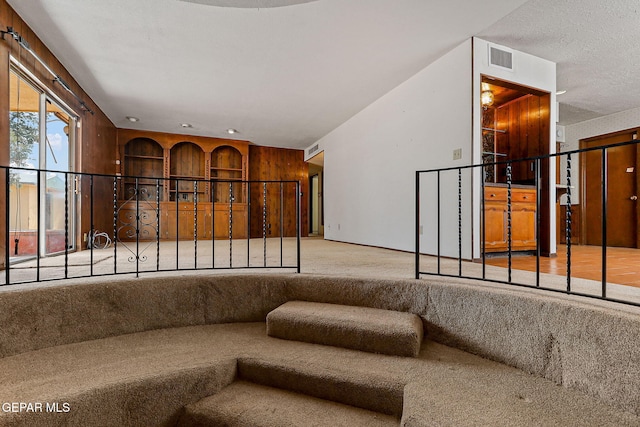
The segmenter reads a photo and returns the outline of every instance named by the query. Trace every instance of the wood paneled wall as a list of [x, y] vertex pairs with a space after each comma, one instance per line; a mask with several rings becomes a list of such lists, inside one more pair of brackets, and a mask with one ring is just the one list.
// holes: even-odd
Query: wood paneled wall
[[[249, 174], [250, 180], [268, 180], [299, 181], [301, 185], [301, 190], [303, 194], [301, 198], [301, 236], [308, 236], [308, 164], [304, 162], [304, 150], [296, 150], [257, 146], [250, 146], [250, 159]], [[266, 212], [264, 211], [264, 187], [259, 184], [251, 184], [251, 237], [259, 238], [263, 236], [263, 224], [266, 237], [280, 237], [281, 224], [283, 231], [283, 237], [292, 237], [296, 235], [295, 210], [295, 187], [287, 184], [284, 189], [284, 199], [283, 210], [284, 224], [280, 223], [281, 211], [280, 200], [271, 193], [280, 191], [275, 186], [267, 185], [267, 201]], [[266, 213], [266, 220], [262, 220]]]
[[[506, 133], [497, 134], [497, 151], [506, 154], [507, 158], [498, 158], [499, 162], [509, 159], [519, 159], [533, 157], [543, 154], [548, 154], [548, 124], [549, 118], [547, 104], [540, 96], [532, 95], [526, 95], [497, 108], [496, 112], [499, 129], [505, 129]], [[535, 174], [531, 167], [531, 162], [517, 162], [512, 165], [512, 178], [514, 182], [533, 184]], [[505, 165], [498, 165], [498, 181], [503, 182], [506, 178]]]
[[[572, 245], [577, 245], [581, 244], [581, 205], [572, 205], [572, 209], [571, 239]], [[566, 244], [566, 221], [567, 205], [557, 205], [557, 215], [556, 220], [557, 240], [558, 244]]]
[[[0, 0], [0, 27], [3, 31], [10, 26], [25, 39], [37, 55], [68, 84], [71, 89], [94, 111], [94, 115], [83, 111], [76, 99], [58, 84], [53, 82], [53, 76], [11, 37], [6, 35], [0, 44], [0, 165], [6, 166], [9, 162], [9, 134], [8, 130], [9, 102], [9, 54], [15, 58], [45, 86], [79, 115], [81, 124], [78, 140], [76, 170], [91, 173], [113, 173], [116, 156], [116, 129], [114, 125], [83, 90], [75, 80], [30, 28], [8, 4], [5, 0]], [[90, 193], [87, 178], [82, 181], [80, 202], [78, 206], [81, 220], [77, 241], [78, 247], [82, 246], [82, 234], [89, 231], [91, 225], [90, 210]], [[103, 209], [96, 209], [94, 219], [95, 228], [106, 230], [112, 222], [112, 216]], [[94, 186], [94, 196], [100, 201], [112, 193], [109, 185], [103, 182]], [[4, 236], [0, 236], [0, 265], [3, 266], [5, 257]], [[0, 221], [0, 232], [4, 233], [5, 227], [3, 215]], [[4, 209], [5, 194], [0, 194], [0, 206]], [[1, 189], [6, 188], [2, 181]]]

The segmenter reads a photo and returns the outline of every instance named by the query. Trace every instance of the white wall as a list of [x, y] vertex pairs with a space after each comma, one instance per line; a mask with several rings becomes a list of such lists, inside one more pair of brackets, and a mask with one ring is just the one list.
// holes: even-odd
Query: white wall
[[[482, 145], [481, 126], [481, 109], [480, 96], [482, 75], [493, 77], [550, 93], [551, 97], [550, 108], [550, 117], [557, 118], [556, 89], [556, 63], [498, 45], [493, 45], [513, 52], [513, 71], [489, 65], [489, 47], [491, 43], [474, 37], [473, 41], [474, 59], [473, 73], [474, 87], [474, 96], [476, 100], [473, 104], [474, 117], [473, 130], [474, 147], [473, 156], [474, 165], [482, 163], [481, 152]], [[474, 189], [474, 200], [477, 201], [474, 206], [473, 218], [474, 228], [474, 257], [479, 257], [481, 252], [480, 237], [480, 186]], [[556, 249], [555, 214], [555, 178], [549, 181], [549, 204], [552, 210], [550, 214], [551, 223], [550, 230], [551, 253], [555, 253]], [[549, 154], [555, 153], [556, 129], [555, 120], [551, 120], [549, 141], [550, 149]], [[550, 162], [550, 176], [555, 177], [556, 171], [555, 162]], [[474, 177], [475, 183], [480, 181], [480, 170], [478, 169]]]
[[[415, 202], [415, 170], [467, 165], [471, 163], [471, 67], [472, 63], [471, 40], [467, 40], [449, 53], [376, 101], [352, 118], [317, 142], [325, 154], [325, 238], [334, 240], [410, 251], [414, 250]], [[443, 254], [457, 255], [457, 239], [451, 239], [452, 227], [457, 227], [457, 208], [448, 203], [443, 213], [447, 223], [443, 227]], [[457, 179], [446, 178], [442, 194], [457, 196]], [[470, 233], [471, 213], [465, 210], [463, 220], [468, 243]], [[464, 184], [464, 206], [470, 207], [470, 180]], [[453, 161], [453, 151], [457, 148], [462, 148], [462, 159]], [[470, 256], [470, 245], [465, 243], [465, 257]], [[432, 231], [425, 229], [425, 235], [433, 236]]]

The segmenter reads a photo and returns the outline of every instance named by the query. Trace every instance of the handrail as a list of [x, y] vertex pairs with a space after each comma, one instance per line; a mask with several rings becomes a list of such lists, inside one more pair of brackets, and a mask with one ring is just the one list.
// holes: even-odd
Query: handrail
[[[607, 227], [609, 178], [608, 173], [608, 153], [615, 148], [639, 144], [638, 139], [623, 142], [538, 156], [468, 165], [415, 171], [415, 278], [419, 279], [424, 275], [466, 278], [553, 291], [633, 305], [640, 306], [640, 295], [637, 300], [626, 296], [612, 296], [610, 290], [620, 285], [607, 282]], [[575, 286], [574, 280], [581, 277], [572, 266], [575, 256], [572, 252], [572, 227], [575, 196], [572, 191], [575, 186], [572, 173], [575, 158], [588, 152], [600, 152], [601, 193], [601, 260], [602, 268], [599, 289], [580, 289]], [[565, 268], [566, 284], [560, 289], [541, 279], [541, 230], [550, 232], [554, 230], [542, 230], [543, 194], [552, 188], [550, 178], [542, 176], [544, 162], [556, 161], [559, 157], [566, 159], [566, 164], [562, 171], [566, 190], [566, 215], [555, 227], [565, 226], [567, 258]], [[532, 186], [536, 194], [535, 221], [535, 278], [532, 284], [522, 278], [514, 279], [512, 275], [514, 258], [517, 254], [513, 247], [513, 198], [515, 181], [512, 175], [513, 165], [531, 162], [533, 170]], [[485, 168], [496, 168], [503, 165], [505, 171], [506, 201], [505, 224], [507, 247], [503, 254], [507, 259], [507, 280], [489, 277], [488, 270], [486, 238], [488, 220], [486, 215], [484, 174]], [[454, 231], [453, 218], [449, 219], [449, 227], [446, 233], [442, 229], [442, 206], [447, 201], [450, 210], [457, 203], [457, 230]], [[428, 271], [421, 266], [424, 255], [435, 258], [434, 266]], [[463, 223], [463, 210], [480, 221], [472, 219], [471, 224]], [[480, 200], [474, 201], [470, 194], [474, 194], [473, 188], [480, 188]], [[443, 174], [448, 174], [448, 191], [443, 191]], [[444, 241], [449, 243], [449, 251], [443, 255], [441, 247]], [[470, 247], [470, 255], [463, 256], [462, 246]], [[449, 239], [457, 233], [457, 247], [452, 240], [443, 240], [443, 236]], [[443, 271], [442, 265], [445, 261], [450, 263], [448, 272]], [[474, 247], [474, 236], [479, 236], [481, 242]], [[478, 224], [480, 228], [476, 234], [472, 231]], [[423, 249], [427, 243], [431, 246], [429, 250]], [[457, 262], [457, 274], [452, 272], [456, 266]], [[467, 197], [463, 198], [463, 192], [468, 192]], [[443, 201], [442, 194], [449, 194]], [[548, 205], [550, 215], [553, 209]], [[481, 268], [474, 267], [481, 262]], [[466, 179], [461, 179], [464, 171]], [[479, 184], [477, 177], [481, 177]]]
[[[0, 189], [4, 190], [5, 224], [0, 230], [6, 249], [3, 255], [6, 267], [0, 278], [0, 285], [8, 285], [75, 278], [125, 274], [138, 275], [149, 272], [246, 269], [293, 270], [300, 273], [301, 202], [300, 181], [211, 179], [189, 179], [112, 175], [0, 166]], [[97, 232], [105, 233], [112, 243], [101, 249], [92, 243]], [[27, 182], [14, 180], [17, 172], [27, 172], [34, 177]], [[251, 231], [252, 218], [262, 222], [262, 234]], [[27, 212], [20, 197], [25, 198], [36, 207]], [[12, 218], [23, 218], [22, 227], [12, 223]], [[284, 228], [285, 223], [295, 223], [295, 230]], [[260, 186], [261, 192], [251, 193], [251, 186]], [[52, 184], [46, 184], [51, 177], [60, 179]], [[15, 249], [8, 244], [12, 238], [16, 241]], [[221, 189], [220, 199], [213, 193]], [[258, 263], [255, 255], [262, 252]]]

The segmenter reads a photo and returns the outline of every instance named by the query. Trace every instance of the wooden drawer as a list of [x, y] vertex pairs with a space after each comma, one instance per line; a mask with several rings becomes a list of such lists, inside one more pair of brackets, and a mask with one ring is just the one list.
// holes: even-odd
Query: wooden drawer
[[[536, 203], [536, 193], [535, 189], [513, 188], [511, 190], [511, 199], [512, 203], [516, 202], [531, 203]], [[506, 187], [485, 187], [485, 202], [498, 201], [506, 202], [508, 197], [508, 192]]]
[[484, 192], [485, 196], [485, 202], [496, 201], [505, 201], [506, 203], [507, 197], [507, 189], [500, 187], [486, 187]]

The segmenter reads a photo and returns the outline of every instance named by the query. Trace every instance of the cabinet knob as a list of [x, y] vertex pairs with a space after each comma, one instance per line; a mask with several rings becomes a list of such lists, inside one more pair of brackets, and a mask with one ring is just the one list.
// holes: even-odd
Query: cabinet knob
[[496, 197], [496, 195], [494, 194], [490, 194], [490, 197]]

